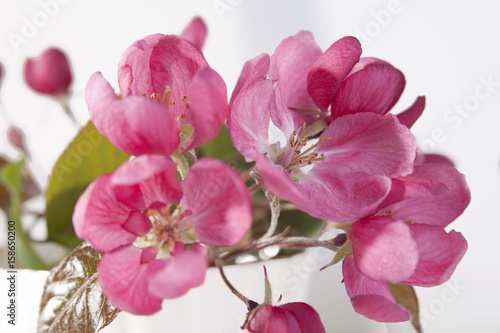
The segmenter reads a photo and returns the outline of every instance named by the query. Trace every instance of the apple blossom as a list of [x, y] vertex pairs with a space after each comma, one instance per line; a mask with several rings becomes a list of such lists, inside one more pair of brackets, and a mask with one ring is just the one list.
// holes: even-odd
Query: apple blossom
[[[225, 83], [217, 73], [209, 67], [200, 50], [189, 42], [177, 36], [156, 34], [147, 37], [134, 43], [125, 51], [119, 63], [118, 79], [122, 98], [117, 97], [113, 89], [100, 73], [93, 74], [87, 85], [85, 96], [91, 118], [97, 129], [117, 147], [127, 153], [133, 155], [152, 153], [170, 155], [179, 146], [186, 151], [211, 140], [217, 135], [226, 117], [227, 95]], [[126, 128], [127, 135], [123, 135]]]
[[231, 246], [237, 244], [249, 230], [251, 222], [251, 200], [243, 181], [236, 171], [222, 162], [210, 159], [202, 159], [195, 163], [182, 183], [176, 179], [176, 164], [166, 157], [149, 155], [144, 155], [124, 164], [112, 174], [102, 176], [90, 184], [77, 202], [73, 216], [73, 224], [77, 236], [87, 241], [97, 250], [104, 253], [99, 268], [99, 280], [102, 290], [111, 301], [121, 309], [136, 314], [150, 314], [160, 310], [162, 299], [182, 296], [190, 289], [203, 283], [207, 266], [206, 251], [200, 243], [218, 246]]
[[452, 167], [446, 164], [429, 164], [416, 166], [411, 176], [393, 178], [390, 193], [381, 204], [377, 214], [360, 219], [352, 223], [349, 235], [353, 256], [345, 257], [343, 265], [344, 278], [349, 296], [356, 311], [372, 319], [380, 321], [399, 321], [409, 319], [399, 310], [395, 310], [386, 282], [428, 287], [442, 284], [448, 280], [467, 250], [467, 242], [461, 234], [453, 230], [447, 232], [443, 229], [463, 212], [470, 200], [470, 193], [463, 176]]
[[[400, 124], [396, 117], [386, 113], [399, 97], [404, 81], [402, 74], [387, 63], [371, 59], [358, 66], [361, 49], [358, 41], [353, 37], [345, 37], [335, 43], [322, 55], [310, 33], [303, 31], [282, 41], [271, 58], [265, 54], [259, 55], [245, 64], [231, 98], [228, 125], [230, 135], [234, 145], [248, 161], [255, 161], [264, 186], [272, 193], [292, 202], [296, 207], [315, 217], [337, 221], [350, 221], [373, 212], [390, 190], [390, 177], [402, 176], [411, 173], [416, 150], [415, 139], [406, 127]], [[274, 126], [278, 128], [281, 140], [273, 142], [267, 133]], [[349, 94], [353, 99], [366, 98], [370, 109], [354, 105], [354, 101], [349, 100]], [[335, 96], [336, 91], [341, 91], [331, 115], [326, 112]], [[358, 89], [352, 83], [368, 85], [359, 95], [349, 91]], [[372, 68], [360, 83], [359, 78], [368, 68]], [[372, 96], [383, 93], [383, 97], [376, 100]], [[384, 90], [380, 87], [394, 81], [388, 88]]]

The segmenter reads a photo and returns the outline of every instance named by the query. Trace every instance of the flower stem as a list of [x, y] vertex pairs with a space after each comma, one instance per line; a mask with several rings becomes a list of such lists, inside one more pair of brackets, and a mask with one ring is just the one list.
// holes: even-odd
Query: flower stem
[[257, 252], [267, 247], [276, 245], [281, 248], [294, 249], [298, 250], [301, 249], [305, 249], [313, 247], [322, 247], [332, 251], [336, 251], [340, 248], [340, 244], [336, 244], [335, 239], [321, 240], [304, 237], [283, 237], [287, 232], [287, 230], [283, 233], [265, 240], [261, 240], [255, 241], [242, 248], [236, 250], [225, 254], [222, 259], [225, 263], [233, 260], [239, 256], [244, 254]]
[[224, 272], [223, 267], [223, 262], [219, 254], [217, 249], [214, 247], [209, 247], [212, 252], [214, 256], [214, 261], [224, 282], [229, 289], [230, 289], [233, 294], [246, 304], [247, 308], [249, 311], [254, 308], [257, 303], [249, 299], [239, 292], [230, 282], [227, 278]]

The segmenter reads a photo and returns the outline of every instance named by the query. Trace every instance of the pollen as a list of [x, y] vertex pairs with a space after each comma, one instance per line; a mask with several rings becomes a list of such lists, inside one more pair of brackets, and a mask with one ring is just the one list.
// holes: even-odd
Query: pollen
[[290, 161], [287, 167], [288, 171], [305, 166], [311, 165], [315, 162], [321, 161], [325, 161], [327, 159], [323, 153], [319, 154], [313, 151], [317, 146], [326, 141], [332, 138], [328, 137], [320, 137], [317, 142], [311, 145], [310, 147], [303, 151], [301, 150], [307, 145], [309, 138], [305, 136], [306, 128], [306, 123], [304, 122], [300, 130], [299, 129], [300, 134], [295, 131], [292, 134], [289, 139], [289, 144], [293, 151], [293, 156]]
[[135, 246], [139, 248], [151, 247], [157, 254], [157, 258], [162, 258], [170, 254], [170, 249], [178, 242], [182, 242], [182, 234], [186, 228], [181, 226], [182, 207], [179, 205], [173, 209], [169, 206], [166, 206], [160, 209], [147, 209], [144, 213], [152, 223], [152, 228], [144, 235], [139, 236], [134, 243]]

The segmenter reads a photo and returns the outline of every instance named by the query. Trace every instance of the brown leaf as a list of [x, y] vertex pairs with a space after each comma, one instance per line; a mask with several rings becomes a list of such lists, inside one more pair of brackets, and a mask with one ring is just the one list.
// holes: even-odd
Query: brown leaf
[[66, 332], [70, 333], [91, 332], [97, 332], [112, 322], [120, 311], [110, 302], [106, 298], [102, 292], [97, 279], [98, 265], [102, 254], [91, 248], [88, 243], [84, 242], [73, 251], [55, 267], [51, 270], [44, 287], [44, 291], [41, 302], [38, 326], [38, 332]]
[[422, 333], [422, 329], [420, 324], [419, 313], [419, 309], [418, 300], [415, 292], [413, 287], [408, 285], [402, 284], [395, 284], [387, 283], [387, 284], [397, 303], [399, 305], [409, 311], [411, 318], [411, 322], [413, 326], [418, 333]]

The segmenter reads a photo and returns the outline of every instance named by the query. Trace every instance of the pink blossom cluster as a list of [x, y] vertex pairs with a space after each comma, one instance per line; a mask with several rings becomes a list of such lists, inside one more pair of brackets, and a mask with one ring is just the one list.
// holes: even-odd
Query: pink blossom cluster
[[[355, 311], [369, 318], [384, 322], [404, 321], [410, 318], [409, 312], [398, 305], [387, 284], [401, 283], [414, 286], [436, 286], [448, 280], [466, 251], [467, 243], [459, 232], [444, 229], [463, 212], [471, 198], [464, 177], [445, 158], [419, 153], [410, 128], [424, 111], [425, 97], [418, 97], [412, 106], [396, 115], [390, 113], [406, 86], [403, 73], [384, 60], [361, 57], [361, 44], [353, 37], [343, 37], [323, 52], [308, 32], [302, 31], [282, 41], [272, 56], [261, 54], [246, 62], [228, 103], [225, 83], [219, 74], [209, 66], [201, 51], [206, 35], [206, 27], [200, 19], [195, 19], [180, 36], [155, 34], [133, 43], [122, 55], [118, 69], [119, 97], [100, 73], [93, 74], [88, 83], [85, 96], [91, 118], [97, 129], [118, 148], [134, 157], [112, 174], [101, 176], [88, 187], [78, 201], [73, 217], [76, 234], [104, 254], [99, 267], [99, 281], [105, 295], [121, 309], [136, 314], [150, 314], [160, 310], [162, 299], [178, 297], [203, 283], [208, 263], [207, 247], [229, 247], [240, 243], [252, 226], [252, 201], [245, 182], [236, 170], [221, 161], [207, 158], [197, 160], [187, 169], [181, 163], [184, 155], [215, 138], [225, 122], [234, 146], [248, 162], [255, 162], [254, 170], [266, 190], [312, 216], [341, 225], [346, 234], [342, 267], [345, 286]], [[303, 303], [290, 303], [277, 306], [263, 305], [247, 326], [249, 332], [325, 332], [319, 316], [312, 307]]]

